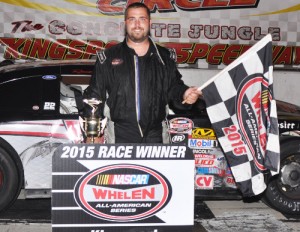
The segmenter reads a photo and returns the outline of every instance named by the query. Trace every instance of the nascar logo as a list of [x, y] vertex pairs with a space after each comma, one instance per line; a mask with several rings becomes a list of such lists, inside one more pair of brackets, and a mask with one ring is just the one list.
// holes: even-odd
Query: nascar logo
[[142, 175], [98, 175], [96, 181], [96, 185], [137, 185], [148, 184], [149, 178], [149, 174], [146, 174]]

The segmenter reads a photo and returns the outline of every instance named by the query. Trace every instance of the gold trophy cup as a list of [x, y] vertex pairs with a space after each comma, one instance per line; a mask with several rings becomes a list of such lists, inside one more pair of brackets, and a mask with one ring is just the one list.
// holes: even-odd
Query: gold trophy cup
[[83, 102], [89, 105], [92, 109], [90, 117], [86, 117], [83, 121], [83, 130], [87, 137], [91, 139], [91, 143], [94, 143], [95, 137], [99, 137], [101, 134], [101, 118], [95, 115], [95, 113], [97, 110], [100, 103], [103, 101], [92, 98], [90, 99], [84, 99]]

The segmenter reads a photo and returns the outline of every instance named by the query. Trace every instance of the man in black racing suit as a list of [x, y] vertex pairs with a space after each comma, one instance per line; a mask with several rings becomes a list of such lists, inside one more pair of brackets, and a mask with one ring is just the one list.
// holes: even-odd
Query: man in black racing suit
[[108, 143], [158, 143], [162, 142], [162, 124], [168, 112], [168, 105], [172, 105], [176, 107], [185, 107], [196, 102], [200, 95], [196, 88], [186, 86], [181, 79], [181, 75], [177, 69], [175, 60], [176, 56], [175, 52], [161, 46], [155, 44], [149, 36], [150, 24], [150, 11], [143, 3], [133, 3], [127, 9], [125, 13], [125, 22], [127, 34], [123, 42], [101, 51], [97, 53], [98, 58], [94, 70], [89, 87], [85, 90], [84, 98], [96, 98], [103, 102], [99, 109], [108, 119], [106, 138]]

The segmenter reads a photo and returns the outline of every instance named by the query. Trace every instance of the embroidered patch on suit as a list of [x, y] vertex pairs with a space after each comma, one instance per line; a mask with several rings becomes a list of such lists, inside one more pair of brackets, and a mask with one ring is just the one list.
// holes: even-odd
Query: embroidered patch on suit
[[174, 48], [168, 48], [168, 49], [170, 53], [170, 58], [176, 62], [177, 62], [177, 56], [176, 52]]
[[101, 50], [97, 52], [97, 55], [101, 64], [103, 64], [104, 63], [106, 59], [105, 52], [104, 51], [106, 50]]
[[123, 59], [118, 58], [114, 58], [112, 61], [112, 65], [114, 66], [119, 65], [123, 63]]

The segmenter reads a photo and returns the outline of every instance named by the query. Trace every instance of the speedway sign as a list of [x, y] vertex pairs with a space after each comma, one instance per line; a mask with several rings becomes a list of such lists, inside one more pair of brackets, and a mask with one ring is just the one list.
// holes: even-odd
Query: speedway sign
[[0, 61], [7, 59], [12, 60], [24, 59], [33, 60], [94, 59], [97, 50], [109, 47], [124, 40], [124, 12], [127, 5], [133, 2], [143, 2], [148, 6], [151, 12], [151, 35], [155, 41], [165, 46], [176, 50], [178, 67], [203, 68], [224, 68], [267, 34], [272, 34], [273, 44], [273, 59], [274, 65], [289, 68], [293, 67], [297, 68], [300, 63], [300, 42], [296, 33], [300, 26], [298, 18], [300, 7], [296, 0], [274, 0], [270, 1], [254, 0], [202, 0], [196, 1], [178, 0], [174, 1], [170, 0], [74, 0], [63, 1], [59, 0], [46, 1], [39, 0], [0, 0], [1, 11], [0, 16]]
[[69, 231], [75, 232], [96, 231], [102, 232], [125, 231], [147, 231], [151, 232], [170, 231], [192, 231], [194, 212], [194, 157], [187, 146], [147, 144], [132, 145], [128, 144], [106, 145], [67, 144], [61, 145], [53, 156], [52, 189], [52, 232]]

